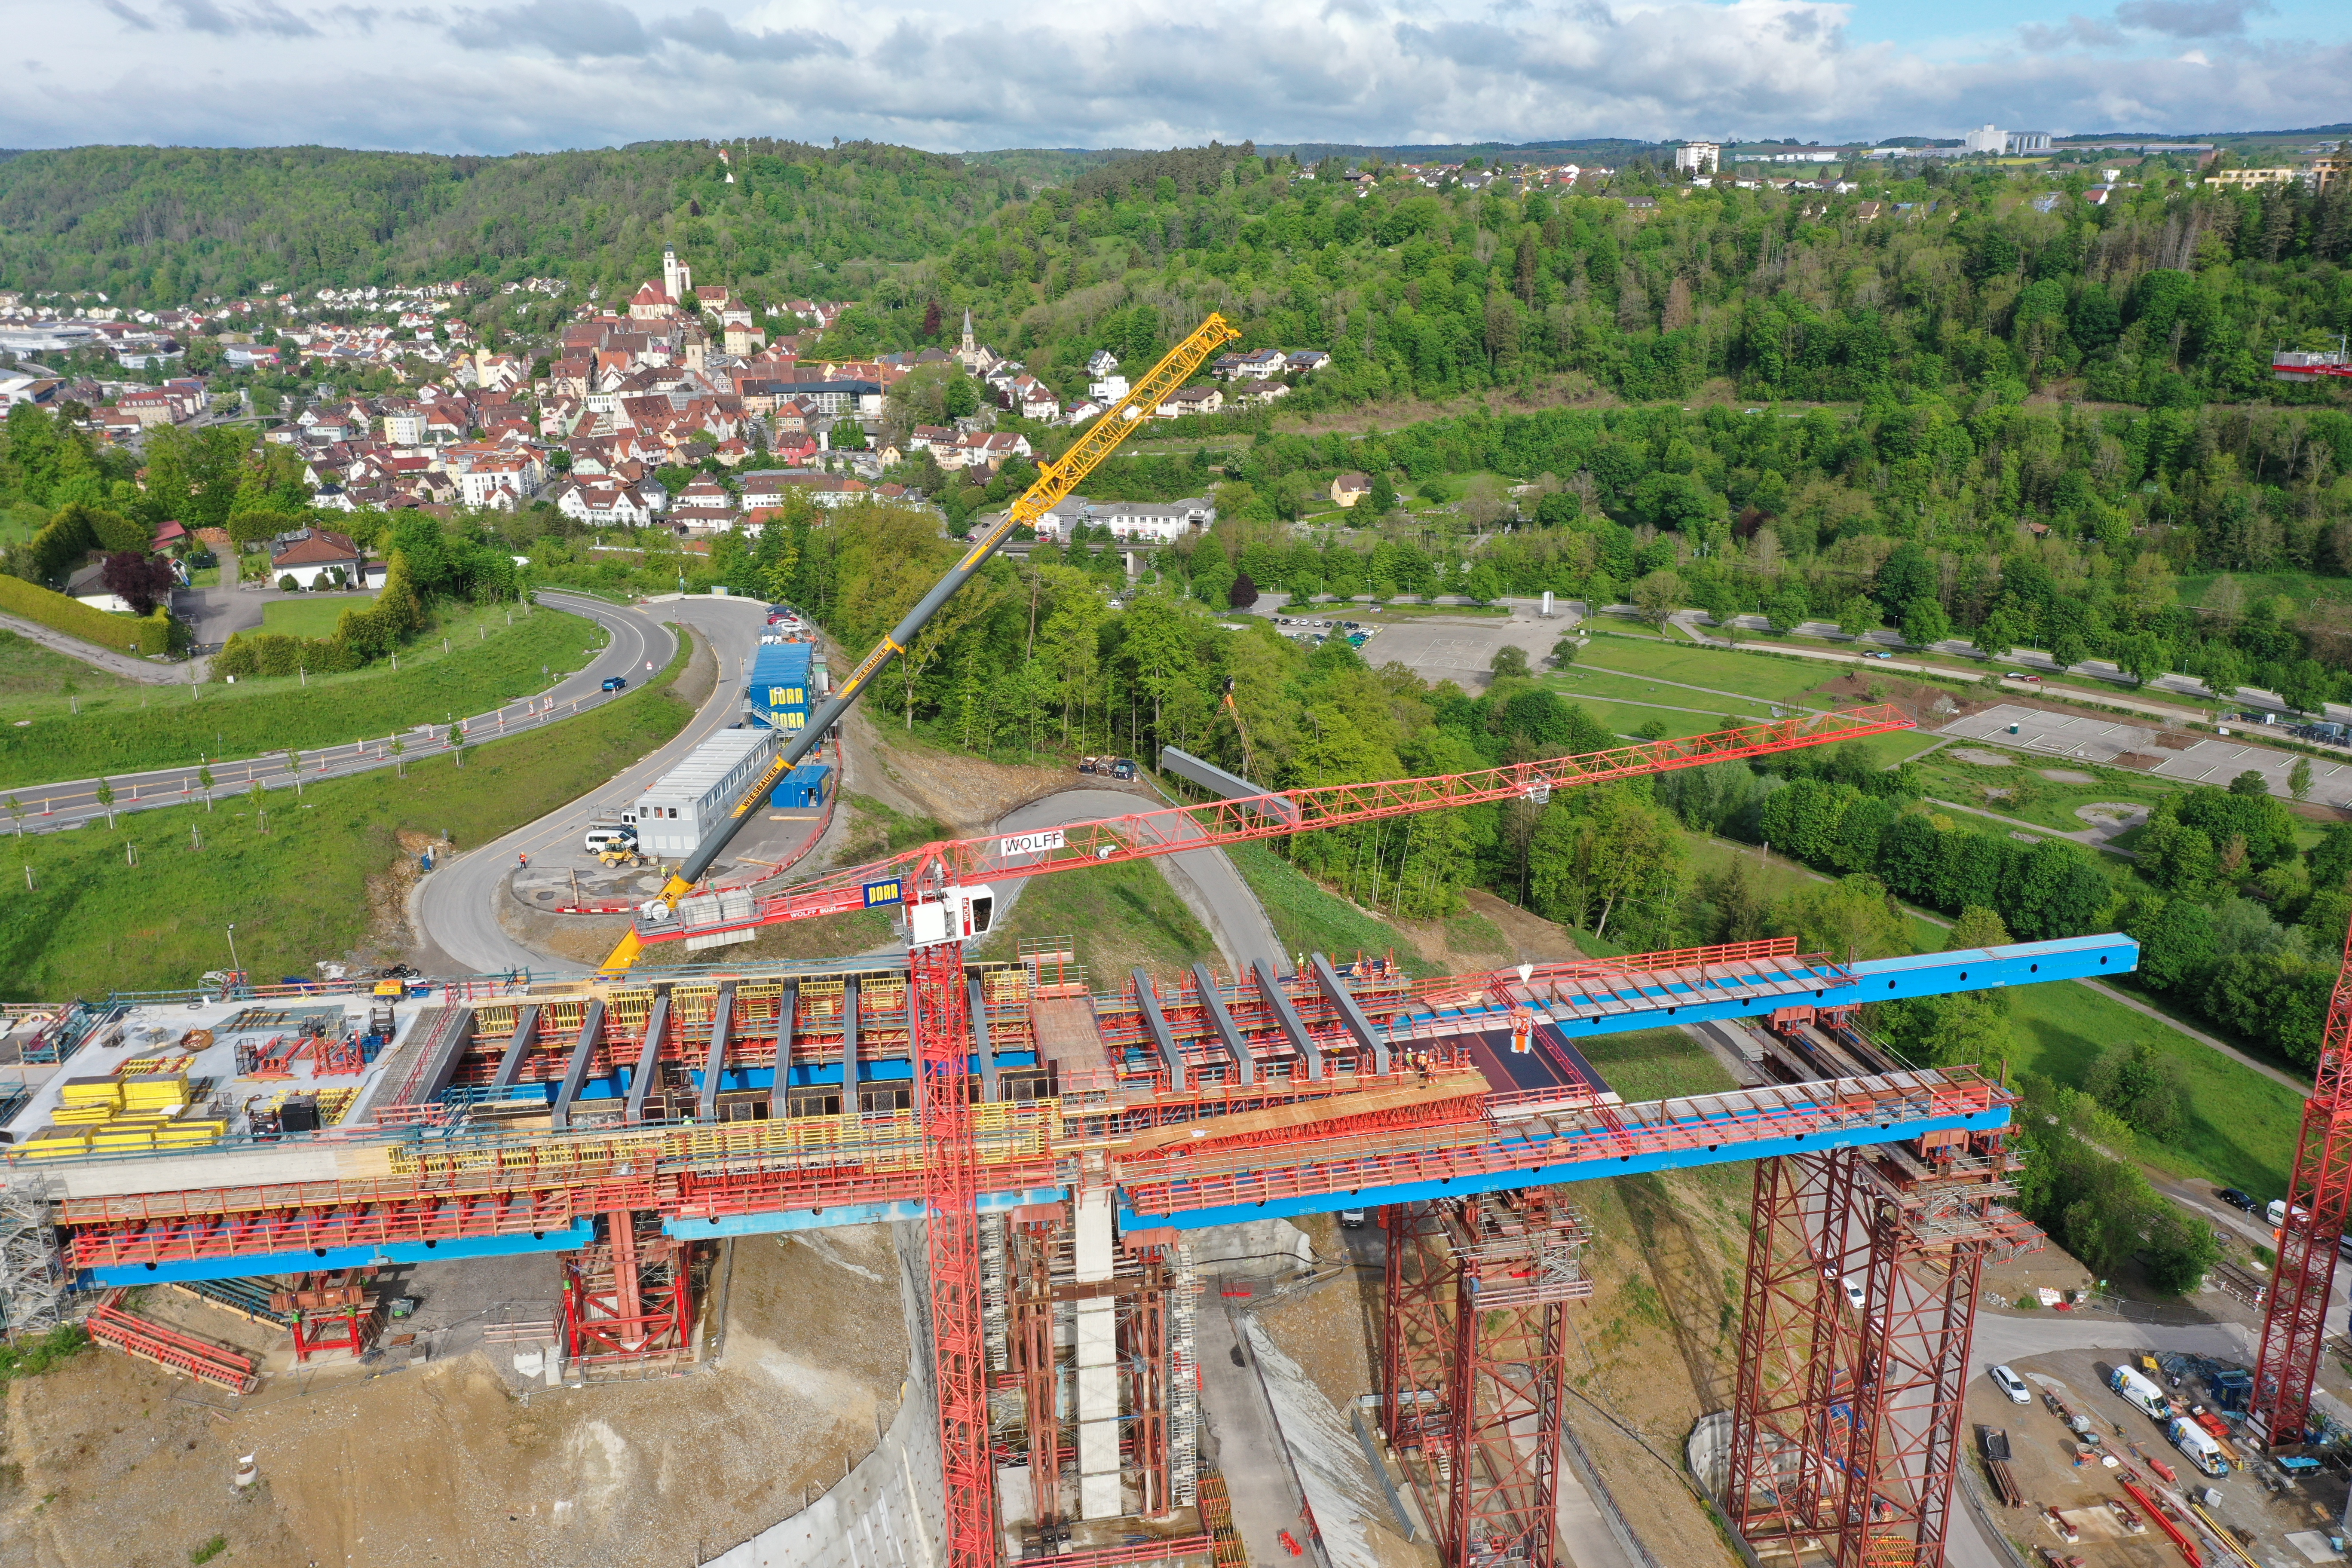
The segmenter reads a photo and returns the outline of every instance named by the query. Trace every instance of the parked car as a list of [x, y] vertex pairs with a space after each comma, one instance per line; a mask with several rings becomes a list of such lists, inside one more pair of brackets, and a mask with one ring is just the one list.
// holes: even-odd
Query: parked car
[[2031, 1391], [2025, 1382], [2006, 1364], [1995, 1364], [1988, 1370], [1990, 1378], [2014, 1404], [2026, 1405], [2032, 1402]]
[[2013, 671], [2004, 673], [2003, 679], [2027, 683], [2041, 683], [2042, 678], [2037, 674]]
[[1368, 1223], [1368, 1211], [1361, 1209], [1345, 1209], [1338, 1212], [1339, 1224], [1344, 1228], [1351, 1229], [1363, 1228]]
[[601, 685], [604, 691], [619, 691], [626, 689], [628, 682], [625, 677], [615, 676], [605, 679]]
[[2231, 1187], [2217, 1190], [2215, 1196], [2229, 1205], [2249, 1214], [2254, 1213], [2258, 1206], [2257, 1201], [2250, 1194], [2239, 1189]]

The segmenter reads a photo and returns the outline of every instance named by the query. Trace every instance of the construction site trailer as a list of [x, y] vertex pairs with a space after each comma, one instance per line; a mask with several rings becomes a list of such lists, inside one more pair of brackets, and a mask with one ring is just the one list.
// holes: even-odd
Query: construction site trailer
[[813, 809], [824, 805], [833, 770], [829, 763], [803, 763], [795, 768], [773, 791], [771, 799], [772, 805], [783, 809]]
[[747, 685], [747, 701], [752, 720], [777, 730], [793, 731], [805, 727], [813, 696], [812, 645], [803, 642], [762, 645], [758, 650]]
[[689, 854], [714, 823], [725, 816], [766, 765], [777, 741], [777, 731], [760, 726], [724, 730], [698, 745], [677, 766], [643, 792], [634, 806], [640, 849], [655, 855]]

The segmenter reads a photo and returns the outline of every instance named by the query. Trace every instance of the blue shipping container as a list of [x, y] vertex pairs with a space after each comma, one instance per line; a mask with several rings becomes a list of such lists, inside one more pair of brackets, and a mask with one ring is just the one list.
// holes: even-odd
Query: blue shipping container
[[796, 767], [772, 792], [771, 804], [775, 807], [788, 809], [812, 809], [823, 805], [829, 784], [832, 769], [830, 764], [807, 763]]

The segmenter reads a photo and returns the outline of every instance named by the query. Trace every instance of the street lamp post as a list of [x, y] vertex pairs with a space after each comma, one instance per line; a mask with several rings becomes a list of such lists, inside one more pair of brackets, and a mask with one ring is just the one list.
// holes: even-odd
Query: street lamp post
[[242, 960], [238, 955], [234, 935], [236, 927], [234, 921], [227, 924], [227, 937], [232, 954], [233, 970], [242, 974]]

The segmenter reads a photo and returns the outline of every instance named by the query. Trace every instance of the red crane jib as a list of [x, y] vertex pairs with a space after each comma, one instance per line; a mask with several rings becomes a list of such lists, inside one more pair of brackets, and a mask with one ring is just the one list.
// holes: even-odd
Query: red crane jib
[[1135, 859], [1515, 798], [1547, 798], [1549, 792], [1914, 729], [1914, 720], [1891, 704], [1880, 704], [1457, 774], [1299, 788], [1015, 833], [931, 843], [884, 860], [849, 868], [763, 899], [749, 919], [691, 927], [671, 921], [639, 927], [641, 940], [654, 942], [834, 914], [916, 900], [941, 887], [1000, 882], [1088, 865]]

